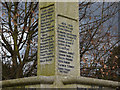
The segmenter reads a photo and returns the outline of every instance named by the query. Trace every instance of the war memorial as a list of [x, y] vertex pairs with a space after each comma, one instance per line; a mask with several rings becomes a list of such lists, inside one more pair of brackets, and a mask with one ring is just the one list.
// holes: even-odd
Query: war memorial
[[37, 69], [37, 76], [35, 77], [22, 78], [13, 80], [9, 80], [1, 82], [2, 84], [3, 89], [6, 88], [12, 87], [25, 88], [34, 88], [38, 89], [43, 88], [73, 88], [77, 90], [77, 88], [99, 88], [99, 86], [110, 88], [111, 90], [116, 88], [120, 86], [120, 82], [116, 82], [107, 80], [102, 80], [90, 78], [82, 77], [80, 75], [80, 61], [79, 56], [80, 58], [79, 51], [79, 17], [78, 2], [40, 2], [39, 5], [39, 12], [38, 39], [38, 50]]

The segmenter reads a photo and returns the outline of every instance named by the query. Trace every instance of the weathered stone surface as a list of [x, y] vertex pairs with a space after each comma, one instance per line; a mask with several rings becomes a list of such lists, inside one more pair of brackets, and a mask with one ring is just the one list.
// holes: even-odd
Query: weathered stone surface
[[39, 25], [39, 34], [38, 41], [39, 39], [38, 45], [40, 45], [38, 48], [38, 75], [50, 76], [55, 75], [66, 75], [79, 76], [80, 74], [80, 66], [79, 61], [80, 63], [79, 56], [79, 37], [78, 16], [79, 18], [78, 11], [78, 3], [76, 2], [71, 2], [73, 3], [67, 2], [58, 2], [50, 3], [46, 2], [42, 2], [41, 1], [39, 11], [40, 9], [40, 13], [39, 18], [40, 16]]

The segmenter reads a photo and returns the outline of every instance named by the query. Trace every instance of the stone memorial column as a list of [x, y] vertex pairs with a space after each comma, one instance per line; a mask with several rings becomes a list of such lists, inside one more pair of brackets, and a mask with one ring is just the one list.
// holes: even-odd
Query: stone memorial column
[[38, 44], [38, 56], [37, 75], [48, 76], [56, 76], [56, 75], [60, 76], [64, 75], [65, 76], [80, 76], [80, 62], [79, 57], [80, 59], [79, 52], [79, 17], [78, 6], [78, 2], [50, 2], [40, 2], [39, 12], [40, 10], [39, 19]]

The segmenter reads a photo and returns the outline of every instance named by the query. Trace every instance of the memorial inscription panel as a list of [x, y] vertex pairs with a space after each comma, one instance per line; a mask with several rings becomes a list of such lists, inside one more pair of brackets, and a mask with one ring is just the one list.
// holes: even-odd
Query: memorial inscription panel
[[79, 23], [78, 18], [79, 18], [78, 14], [78, 10], [75, 8], [78, 8], [78, 3], [76, 2], [72, 3], [62, 2], [42, 2], [40, 3], [39, 4], [39, 17], [38, 42], [38, 60], [37, 75], [47, 76], [62, 75], [75, 76], [79, 76], [80, 71], [79, 49]]
[[58, 48], [58, 53], [57, 57], [58, 55], [57, 61], [58, 59], [58, 73], [61, 74], [68, 74], [66, 75], [73, 73], [74, 73], [75, 67], [76, 67], [75, 64], [75, 60], [77, 60], [76, 58], [77, 54], [76, 56], [77, 52], [75, 50], [77, 41], [76, 38], [77, 40], [77, 35], [75, 31], [76, 26], [75, 28], [76, 21], [72, 19], [66, 17], [60, 16], [58, 16], [57, 36], [57, 38], [58, 42], [57, 40]]
[[50, 64], [54, 62], [54, 5], [51, 5], [43, 8], [41, 8], [40, 12], [41, 10], [40, 14], [41, 12], [41, 17], [40, 21], [41, 25], [41, 28], [40, 35], [41, 33], [40, 37], [41, 35], [40, 40], [40, 64]]

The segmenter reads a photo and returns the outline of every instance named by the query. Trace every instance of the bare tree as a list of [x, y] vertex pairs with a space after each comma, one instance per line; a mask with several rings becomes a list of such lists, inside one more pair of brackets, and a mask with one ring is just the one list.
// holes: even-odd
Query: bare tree
[[102, 70], [108, 68], [110, 68], [106, 65], [106, 61], [107, 63], [109, 57], [112, 53], [111, 51], [114, 47], [118, 45], [119, 40], [118, 39], [118, 26], [117, 28], [118, 20], [117, 16], [118, 12], [118, 3], [116, 2], [90, 2], [81, 2], [80, 5], [79, 9], [80, 11], [80, 50], [81, 68], [81, 74], [82, 76], [86, 76], [98, 78], [103, 78], [108, 75], [108, 69], [105, 71]]
[[32, 2], [11, 2], [1, 2], [2, 6], [2, 17], [0, 17], [2, 20], [2, 34], [0, 38], [3, 40], [1, 40], [2, 46], [2, 55], [3, 73], [3, 79], [7, 79], [23, 77], [32, 75], [33, 70], [35, 69], [37, 59], [37, 47], [36, 49], [37, 44], [37, 40], [38, 22], [38, 3]]

